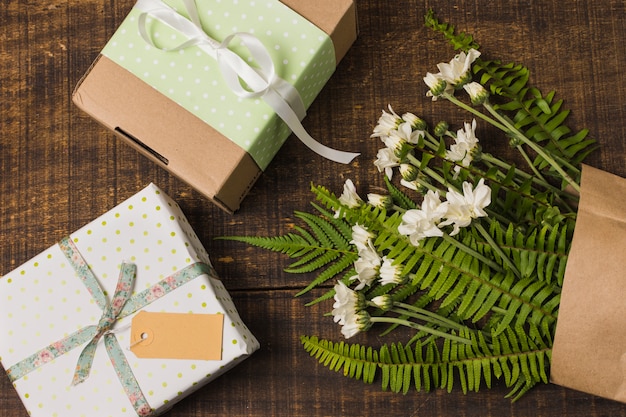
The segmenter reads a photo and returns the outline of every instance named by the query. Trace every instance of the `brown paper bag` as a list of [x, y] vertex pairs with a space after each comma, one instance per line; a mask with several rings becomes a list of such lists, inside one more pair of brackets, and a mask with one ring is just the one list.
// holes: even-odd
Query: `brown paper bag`
[[626, 402], [626, 179], [584, 165], [582, 173], [581, 193], [577, 220], [567, 264], [552, 355], [551, 382], [577, 390], [620, 401]]

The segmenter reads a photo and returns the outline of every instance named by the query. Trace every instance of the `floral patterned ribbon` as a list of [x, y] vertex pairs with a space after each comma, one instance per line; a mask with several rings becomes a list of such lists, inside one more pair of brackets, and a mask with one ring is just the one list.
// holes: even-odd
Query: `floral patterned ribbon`
[[39, 367], [80, 346], [87, 343], [79, 357], [72, 384], [79, 384], [88, 378], [98, 342], [102, 339], [119, 380], [139, 417], [151, 415], [153, 411], [147, 402], [115, 336], [110, 330], [118, 320], [136, 312], [156, 300], [197, 277], [204, 274], [215, 276], [212, 266], [199, 262], [193, 263], [160, 281], [151, 287], [131, 297], [136, 271], [135, 265], [122, 262], [120, 274], [114, 295], [110, 302], [99, 285], [96, 277], [70, 238], [66, 237], [59, 242], [59, 246], [99, 307], [104, 311], [98, 324], [85, 327], [31, 355], [8, 369], [7, 373], [12, 383]]

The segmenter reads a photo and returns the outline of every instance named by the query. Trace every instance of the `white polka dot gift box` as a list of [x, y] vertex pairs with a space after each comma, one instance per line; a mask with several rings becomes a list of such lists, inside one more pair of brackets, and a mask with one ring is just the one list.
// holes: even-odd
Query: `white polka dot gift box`
[[77, 106], [152, 160], [189, 184], [226, 211], [235, 212], [246, 194], [292, 132], [314, 151], [326, 158], [348, 164], [357, 154], [340, 150], [341, 143], [322, 143], [309, 135], [300, 123], [310, 105], [326, 83], [357, 36], [356, 10], [353, 0], [186, 0], [138, 0], [74, 91], [73, 99]]
[[259, 343], [242, 322], [229, 295], [213, 270], [208, 255], [177, 204], [153, 184], [56, 244], [0, 279], [0, 360], [31, 417], [64, 417], [80, 416], [99, 417], [142, 416], [161, 414], [178, 401], [234, 366], [259, 348]]

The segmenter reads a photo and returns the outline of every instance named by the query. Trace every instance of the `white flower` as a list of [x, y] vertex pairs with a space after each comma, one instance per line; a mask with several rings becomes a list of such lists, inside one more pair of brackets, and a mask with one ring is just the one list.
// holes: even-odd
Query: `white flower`
[[402, 120], [410, 124], [411, 127], [416, 130], [422, 131], [427, 128], [427, 126], [425, 122], [420, 118], [414, 114], [409, 112], [402, 114]]
[[357, 334], [361, 331], [360, 326], [356, 319], [356, 317], [352, 316], [346, 323], [342, 323], [341, 334], [347, 339]]
[[335, 293], [334, 297], [335, 301], [332, 312], [334, 318], [334, 322], [344, 325], [349, 318], [357, 312], [359, 305], [359, 300], [358, 293], [352, 290], [341, 281], [338, 281], [334, 287]]
[[[455, 138], [455, 144], [451, 145], [449, 150], [446, 153], [446, 159], [456, 162], [459, 162], [462, 166], [467, 167], [473, 159], [473, 155], [472, 153], [477, 146], [479, 141], [475, 136], [476, 120], [474, 119], [471, 124], [466, 122], [464, 125], [464, 129], [459, 129]], [[456, 165], [454, 170], [458, 173], [460, 170], [460, 166]]]
[[355, 245], [358, 251], [365, 250], [370, 243], [369, 242], [374, 236], [374, 234], [368, 231], [365, 227], [360, 225], [357, 222], [352, 228], [352, 239], [350, 243]]
[[453, 87], [449, 85], [447, 81], [442, 77], [441, 73], [435, 74], [428, 72], [423, 79], [429, 88], [429, 90], [426, 95], [428, 97], [432, 97], [432, 101], [436, 101], [438, 97], [444, 93], [444, 92], [451, 93], [453, 92]]
[[483, 210], [491, 203], [491, 188], [484, 184], [484, 180], [482, 177], [479, 182], [473, 190], [472, 185], [468, 182], [463, 182], [463, 195], [454, 190], [449, 189], [447, 195], [448, 209], [445, 215], [446, 221], [439, 223], [440, 227], [453, 224], [454, 228], [450, 235], [452, 236], [458, 233], [461, 227], [466, 227], [470, 225], [472, 220], [479, 217], [486, 217], [487, 213]]
[[416, 181], [408, 181], [404, 179], [401, 179], [400, 183], [404, 186], [415, 191], [418, 191], [418, 185]]
[[480, 56], [480, 52], [474, 49], [470, 49], [467, 54], [462, 52], [457, 55], [448, 63], [439, 63], [437, 66], [440, 71], [441, 77], [450, 84], [457, 86], [465, 84], [471, 80], [471, 75], [470, 71], [472, 63]]
[[[341, 204], [349, 208], [354, 208], [359, 206], [363, 201], [360, 197], [356, 192], [356, 189], [353, 183], [350, 179], [347, 179], [344, 184], [343, 193], [338, 199]], [[339, 218], [340, 210], [336, 210], [334, 216], [335, 218]]]
[[460, 129], [457, 131], [456, 142], [460, 144], [465, 144], [468, 149], [472, 149], [477, 146], [479, 141], [476, 137], [475, 132], [477, 124], [475, 119], [473, 119], [471, 124], [466, 122], [464, 124], [464, 129]]
[[348, 317], [342, 327], [341, 331], [344, 337], [347, 339], [359, 333], [359, 332], [368, 330], [372, 325], [369, 314], [365, 311], [360, 311]]
[[388, 148], [383, 148], [378, 151], [376, 160], [374, 164], [378, 169], [380, 173], [384, 171], [389, 180], [391, 180], [393, 173], [392, 168], [400, 165], [400, 160], [395, 154], [392, 149]]
[[479, 83], [475, 82], [473, 82], [463, 85], [463, 87], [469, 95], [472, 103], [476, 105], [481, 104], [485, 102], [489, 95], [488, 91]]
[[388, 135], [381, 137], [381, 139], [387, 148], [394, 152], [394, 155], [397, 155], [397, 151], [401, 150], [407, 141], [402, 135], [401, 133], [396, 130], [392, 130]]
[[390, 104], [388, 106], [390, 113], [388, 113], [383, 109], [382, 114], [378, 120], [378, 123], [375, 127], [373, 131], [374, 132], [370, 137], [379, 137], [388, 136], [389, 132], [397, 128], [402, 121], [402, 119], [395, 113]]
[[443, 236], [443, 232], [439, 229], [438, 225], [447, 211], [448, 202], [440, 202], [439, 192], [430, 190], [424, 197], [422, 204], [421, 209], [414, 209], [406, 211], [402, 217], [402, 221], [398, 228], [399, 234], [408, 235], [411, 242], [414, 246], [418, 246], [421, 240], [427, 237]]
[[410, 122], [405, 122], [400, 124], [397, 129], [390, 132], [390, 136], [396, 136], [401, 139], [409, 143], [413, 144], [417, 144], [420, 138], [424, 136], [424, 131], [420, 130], [413, 130], [412, 126]]
[[374, 193], [370, 193], [367, 195], [369, 204], [380, 209], [390, 209], [393, 205], [393, 201], [391, 197], [387, 195], [382, 195]]
[[377, 296], [371, 299], [371, 302], [379, 308], [383, 310], [384, 311], [388, 311], [392, 308], [393, 308], [394, 303], [393, 298], [391, 295], [387, 294], [382, 294], [384, 295]]
[[368, 240], [366, 245], [359, 252], [359, 258], [353, 263], [357, 274], [349, 278], [351, 281], [358, 280], [359, 284], [355, 288], [356, 291], [360, 290], [366, 286], [371, 284], [378, 275], [381, 263], [381, 259], [373, 246], [371, 240]]
[[407, 181], [414, 181], [418, 177], [419, 173], [418, 169], [414, 166], [410, 164], [401, 164], [399, 170], [400, 173], [403, 179]]
[[356, 188], [351, 180], [347, 179], [345, 182], [342, 195], [339, 197], [339, 201], [344, 205], [350, 208], [354, 208], [359, 206], [363, 200], [359, 196], [356, 191]]
[[386, 257], [382, 258], [383, 262], [380, 268], [380, 285], [393, 284], [401, 284], [404, 280], [401, 274], [402, 265], [393, 265], [394, 260]]

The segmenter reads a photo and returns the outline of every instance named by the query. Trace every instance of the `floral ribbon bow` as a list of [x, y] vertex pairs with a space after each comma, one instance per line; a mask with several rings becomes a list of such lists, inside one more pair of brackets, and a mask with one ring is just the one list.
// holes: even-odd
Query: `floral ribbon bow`
[[93, 272], [70, 238], [66, 237], [57, 244], [103, 313], [97, 325], [86, 326], [38, 351], [10, 367], [7, 371], [10, 380], [14, 382], [47, 363], [87, 343], [79, 356], [72, 383], [74, 385], [84, 382], [89, 376], [99, 341], [103, 339], [105, 347], [118, 378], [129, 400], [132, 404], [138, 416], [150, 416], [153, 411], [142, 392], [123, 351], [111, 329], [117, 321], [138, 311], [179, 287], [204, 274], [215, 276], [214, 271], [210, 265], [199, 262], [193, 263], [156, 283], [151, 287], [140, 292], [131, 297], [132, 289], [136, 275], [136, 265], [122, 262], [120, 273], [113, 298], [109, 301]]
[[[83, 329], [87, 332], [92, 332], [96, 333], [80, 354], [72, 383], [74, 385], [81, 383], [88, 378], [95, 354], [98, 343], [103, 336], [107, 339], [115, 336], [108, 332], [116, 322], [124, 306], [130, 297], [136, 273], [136, 265], [123, 262], [120, 269], [120, 274], [113, 298], [110, 303], [105, 297], [105, 306], [102, 317], [97, 325], [90, 326]], [[106, 345], [110, 345], [110, 340]]]
[[[186, 18], [160, 0], [138, 0], [135, 7], [142, 11], [138, 20], [140, 36], [150, 45], [164, 51], [178, 51], [196, 45], [218, 62], [219, 68], [228, 87], [240, 98], [261, 98], [268, 104], [302, 142], [315, 152], [329, 160], [346, 164], [352, 161], [359, 153], [344, 152], [330, 148], [318, 142], [307, 133], [301, 123], [307, 112], [296, 88], [279, 77], [267, 49], [258, 38], [249, 33], [237, 32], [225, 38], [221, 43], [209, 37], [202, 27], [195, 0], [182, 0], [190, 19]], [[164, 48], [155, 44], [147, 29], [147, 16], [152, 16], [185, 35], [188, 39], [177, 46], [170, 48]], [[259, 67], [255, 69], [227, 47], [237, 37], [242, 40]]]

